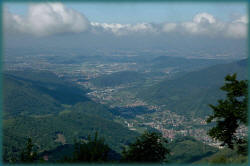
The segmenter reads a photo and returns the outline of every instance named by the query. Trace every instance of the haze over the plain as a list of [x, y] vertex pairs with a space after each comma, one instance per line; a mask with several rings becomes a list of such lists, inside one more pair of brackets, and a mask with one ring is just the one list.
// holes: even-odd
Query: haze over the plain
[[[86, 3], [79, 4], [69, 3], [64, 4], [60, 3], [53, 3], [13, 4], [8, 3], [4, 5], [4, 32], [6, 39], [6, 48], [11, 48], [17, 46], [21, 48], [30, 48], [39, 45], [40, 48], [55, 48], [60, 49], [71, 48], [74, 53], [74, 48], [79, 49], [89, 49], [122, 50], [122, 49], [134, 51], [140, 50], [177, 51], [179, 55], [183, 56], [192, 52], [194, 58], [202, 49], [204, 57], [215, 58], [221, 58], [225, 57], [236, 58], [241, 58], [246, 56], [246, 49], [247, 27], [248, 21], [246, 11], [246, 6], [244, 3], [226, 4], [221, 3], [217, 4], [208, 4], [194, 3], [193, 9], [189, 3], [176, 3], [172, 4], [166, 3], [145, 3], [140, 5], [136, 3], [107, 4], [103, 3], [92, 4]], [[112, 10], [114, 19], [111, 16]], [[224, 5], [228, 5], [227, 9]], [[173, 54], [170, 56], [177, 56]]]

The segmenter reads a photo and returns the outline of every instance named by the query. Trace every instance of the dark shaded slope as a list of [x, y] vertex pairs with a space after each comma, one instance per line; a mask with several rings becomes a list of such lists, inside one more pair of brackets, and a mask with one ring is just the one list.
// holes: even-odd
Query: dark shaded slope
[[[63, 145], [59, 146], [52, 150], [48, 151], [44, 151], [43, 153], [39, 154], [39, 157], [43, 158], [44, 156], [48, 156], [48, 162], [52, 163], [61, 162], [66, 158], [64, 157], [71, 157], [75, 154], [74, 153], [75, 148], [73, 144], [65, 144], [67, 145]], [[112, 161], [119, 161], [121, 157], [120, 153], [118, 153], [115, 151], [111, 149], [110, 149], [108, 153], [108, 157], [107, 157], [109, 162]]]
[[54, 98], [38, 89], [30, 82], [18, 79], [16, 77], [9, 75], [4, 75], [3, 92], [3, 103], [4, 115], [10, 115], [14, 116], [15, 115], [19, 115], [20, 113], [25, 114], [44, 114], [51, 113], [59, 111], [59, 109], [61, 109], [60, 103], [54, 99]]
[[81, 88], [74, 84], [65, 81], [60, 78], [53, 73], [46, 71], [17, 71], [13, 72], [8, 72], [4, 75], [7, 75], [11, 77], [21, 81], [21, 80], [28, 83], [39, 92], [47, 94], [52, 97], [56, 100], [64, 104], [74, 104], [78, 102], [84, 101], [88, 101], [88, 98], [84, 94], [88, 91], [87, 90], [81, 87]]

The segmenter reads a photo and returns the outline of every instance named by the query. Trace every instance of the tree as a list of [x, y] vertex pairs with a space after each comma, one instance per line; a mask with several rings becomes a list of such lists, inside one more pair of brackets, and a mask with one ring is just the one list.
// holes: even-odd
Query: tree
[[87, 141], [83, 141], [75, 142], [75, 147], [74, 156], [72, 160], [74, 162], [103, 162], [108, 160], [108, 154], [110, 150], [109, 146], [106, 143], [105, 145], [105, 140], [102, 138], [98, 138], [98, 133], [96, 132], [93, 141], [90, 136], [89, 134], [88, 139]]
[[20, 157], [20, 162], [25, 163], [31, 163], [35, 161], [35, 159], [36, 161], [38, 156], [36, 151], [32, 142], [32, 140], [33, 139], [29, 138], [27, 140], [26, 146], [22, 151]]
[[232, 150], [236, 144], [238, 147], [238, 152], [243, 153], [247, 152], [247, 138], [241, 138], [235, 134], [240, 125], [247, 125], [247, 114], [248, 92], [248, 84], [247, 80], [242, 80], [240, 81], [236, 80], [236, 74], [232, 75], [227, 75], [225, 78], [225, 85], [221, 87], [221, 91], [222, 90], [226, 92], [226, 99], [222, 100], [218, 100], [218, 104], [216, 106], [212, 105], [208, 105], [213, 109], [213, 114], [207, 120], [208, 124], [215, 120], [216, 126], [209, 130], [208, 134], [212, 137], [222, 142], [221, 146], [228, 146]]
[[167, 140], [163, 138], [161, 134], [157, 132], [149, 132], [147, 131], [139, 137], [137, 137], [135, 142], [129, 145], [128, 149], [124, 148], [123, 152], [122, 153], [122, 161], [126, 162], [143, 163], [150, 163], [163, 162], [167, 154], [169, 154], [169, 150], [166, 148]]

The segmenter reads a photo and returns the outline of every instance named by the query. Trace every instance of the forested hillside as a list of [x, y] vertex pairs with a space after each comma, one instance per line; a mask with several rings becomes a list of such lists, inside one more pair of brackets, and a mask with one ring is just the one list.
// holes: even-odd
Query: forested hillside
[[[40, 156], [49, 154], [52, 162], [73, 151], [74, 140], [81, 140], [86, 141], [88, 137], [97, 131], [100, 137], [103, 137], [107, 143], [111, 148], [112, 155], [116, 157], [121, 153], [123, 147], [129, 145], [139, 134], [136, 130], [136, 118], [142, 118], [142, 119], [152, 123], [149, 118], [143, 118], [142, 115], [157, 113], [157, 109], [150, 111], [145, 106], [125, 107], [115, 107], [111, 108], [93, 101], [86, 96], [89, 90], [67, 81], [50, 72], [44, 71], [32, 71], [26, 70], [20, 71], [5, 72], [3, 78], [4, 82], [3, 129], [3, 148], [4, 160], [8, 161], [19, 156], [27, 137], [31, 137]], [[164, 105], [166, 109], [189, 118], [195, 117], [199, 117], [203, 118], [211, 113], [208, 104], [213, 104], [225, 95], [219, 89], [224, 83], [224, 77], [228, 74], [237, 73], [237, 78], [242, 79], [247, 79], [247, 60], [243, 60], [234, 63], [217, 65], [208, 68], [179, 75], [171, 79], [167, 79], [145, 88], [135, 89], [138, 97], [153, 105]], [[170, 163], [191, 163], [217, 160], [221, 153], [218, 149], [205, 144], [191, 137], [185, 137], [172, 140], [174, 141], [168, 144], [171, 154], [168, 159]], [[125, 72], [119, 72], [94, 79], [92, 83], [99, 87], [116, 86], [144, 81], [144, 75], [136, 72], [127, 71]], [[158, 131], [153, 125], [146, 128]], [[135, 124], [132, 128], [127, 126]], [[228, 151], [228, 155], [234, 154]], [[230, 157], [234, 160], [235, 155]]]
[[169, 162], [172, 163], [192, 163], [206, 157], [211, 156], [218, 152], [220, 150], [219, 149], [205, 144], [191, 137], [181, 137], [183, 138], [178, 138], [169, 144], [169, 149], [171, 149], [171, 154], [169, 158]]
[[4, 109], [3, 130], [3, 147], [5, 160], [9, 159], [13, 156], [17, 156], [24, 145], [26, 138], [31, 137], [38, 149], [40, 153], [46, 150], [51, 150], [61, 145], [68, 144], [72, 144], [74, 139], [86, 139], [88, 135], [98, 131], [100, 136], [105, 138], [112, 149], [120, 151], [122, 145], [127, 144], [137, 135], [137, 133], [129, 130], [118, 123], [114, 122], [113, 116], [110, 112], [107, 107], [96, 103], [88, 99], [85, 95], [86, 90], [77, 87], [61, 80], [54, 75], [50, 78], [46, 78], [43, 72], [39, 78], [39, 72], [36, 72], [34, 76], [28, 73], [23, 77], [18, 73], [6, 73], [4, 76]]
[[157, 84], [150, 87], [143, 88], [138, 91], [137, 97], [141, 97], [145, 100], [151, 103], [159, 105], [166, 105], [166, 108], [179, 114], [190, 116], [198, 116], [203, 117], [211, 113], [211, 109], [209, 109], [208, 104], [214, 104], [218, 99], [223, 97], [224, 95], [219, 88], [223, 85], [224, 81], [224, 77], [229, 74], [236, 73], [239, 79], [247, 79], [247, 60], [244, 60], [226, 64], [217, 65], [210, 67], [201, 70], [188, 73], [177, 78], [171, 80], [167, 79]]

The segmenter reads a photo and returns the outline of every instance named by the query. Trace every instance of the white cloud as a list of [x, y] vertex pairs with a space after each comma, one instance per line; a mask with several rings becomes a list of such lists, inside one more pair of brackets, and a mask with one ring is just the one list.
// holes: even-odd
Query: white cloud
[[245, 38], [247, 35], [247, 25], [245, 23], [239, 22], [234, 22], [228, 25], [225, 33], [226, 37], [239, 38]]
[[233, 21], [229, 24], [228, 25], [226, 31], [226, 35], [227, 37], [236, 38], [245, 38], [247, 36], [247, 32], [248, 20], [247, 16], [242, 16], [237, 19]]
[[216, 37], [220, 36], [222, 37], [237, 38], [246, 38], [247, 34], [247, 17], [243, 16], [230, 22], [223, 22], [217, 19], [212, 15], [208, 13], [198, 13], [193, 17], [192, 21], [187, 22], [175, 23], [166, 23], [155, 25], [157, 24], [143, 23], [139, 23], [134, 25], [130, 24], [114, 24], [91, 22], [92, 27], [92, 31], [96, 32], [101, 31], [109, 32], [119, 36], [121, 35], [125, 35], [133, 33], [164, 33], [171, 33], [173, 32], [185, 35], [187, 34], [194, 35], [203, 35], [212, 37]]
[[121, 24], [113, 23], [109, 24], [107, 23], [103, 23], [91, 22], [92, 27], [94, 32], [95, 32], [99, 31], [96, 29], [101, 29], [107, 32], [111, 32], [116, 35], [120, 36], [122, 35], [126, 35], [130, 33], [137, 33], [152, 32], [156, 32], [156, 28], [151, 24], [147, 23], [139, 23], [134, 25], [130, 24]]
[[215, 18], [213, 18], [215, 17], [207, 13], [200, 13], [196, 15], [195, 15], [193, 19], [193, 22], [198, 23], [207, 23], [212, 24], [216, 22]]
[[247, 34], [247, 20], [248, 20], [246, 16], [242, 16], [239, 18], [230, 22], [223, 22], [216, 19], [211, 14], [205, 13], [200, 13], [196, 15], [195, 15], [192, 22], [187, 22], [181, 23], [181, 26], [184, 33], [188, 33], [194, 35], [200, 35], [217, 36], [221, 36], [233, 38], [246, 38]]
[[242, 23], [247, 24], [248, 23], [248, 19], [246, 15], [244, 16], [242, 16], [234, 21], [232, 22], [235, 23]]
[[165, 32], [170, 32], [175, 30], [177, 26], [177, 24], [175, 23], [165, 23], [164, 25], [163, 23], [162, 31]]
[[216, 31], [220, 31], [222, 28], [222, 24], [215, 19], [211, 14], [205, 13], [200, 13], [196, 15], [195, 15], [192, 21], [193, 22], [185, 22], [181, 24], [182, 27], [185, 32], [196, 35], [214, 35]]
[[61, 3], [40, 3], [38, 4], [33, 4], [29, 6], [28, 12], [25, 16], [21, 16], [10, 13], [7, 9], [4, 9], [4, 23], [6, 30], [9, 30], [13, 32], [18, 32], [31, 34], [37, 36], [43, 36], [60, 33], [71, 32], [82, 32], [87, 30], [89, 26], [89, 22], [85, 16], [71, 9], [67, 8]]
[[185, 35], [187, 34], [194, 35], [199, 35], [212, 36], [219, 37], [217, 36], [232, 38], [246, 38], [247, 34], [247, 29], [248, 21], [247, 16], [242, 16], [230, 22], [224, 22], [217, 19], [212, 15], [204, 12], [196, 14], [191, 21], [184, 22], [178, 23], [167, 23], [156, 24], [146, 23], [128, 24], [110, 23], [89, 22], [87, 18], [82, 14], [72, 9], [66, 8], [63, 4], [59, 3], [43, 3], [41, 4], [34, 4], [30, 5], [27, 14], [23, 16], [18, 15], [11, 13], [6, 9], [4, 9], [4, 27], [6, 32], [15, 33], [23, 33], [30, 34], [38, 36], [43, 36], [60, 33], [71, 32], [76, 33], [86, 31], [90, 29], [92, 33], [98, 33], [107, 32], [119, 36], [131, 34], [135, 34], [173, 33]]
[[91, 30], [95, 31], [102, 30], [107, 32], [111, 32], [117, 35], [121, 35], [122, 33], [121, 29], [122, 30], [123, 30], [127, 28], [128, 28], [129, 25], [127, 24], [119, 24], [111, 23], [113, 24], [103, 23], [91, 22], [92, 27], [93, 29]]

